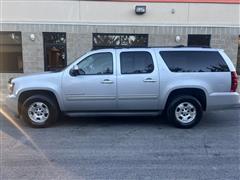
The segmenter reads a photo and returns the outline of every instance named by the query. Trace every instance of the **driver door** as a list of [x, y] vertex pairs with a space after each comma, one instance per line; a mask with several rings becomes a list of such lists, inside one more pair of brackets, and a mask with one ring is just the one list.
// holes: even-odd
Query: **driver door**
[[81, 60], [77, 64], [80, 71], [79, 75], [72, 76], [70, 72], [65, 72], [62, 82], [63, 88], [64, 103], [66, 111], [79, 111], [77, 112], [86, 111], [103, 111], [116, 110], [117, 104], [116, 99], [116, 84], [115, 59], [115, 50], [111, 51], [102, 51], [96, 52], [87, 56]]

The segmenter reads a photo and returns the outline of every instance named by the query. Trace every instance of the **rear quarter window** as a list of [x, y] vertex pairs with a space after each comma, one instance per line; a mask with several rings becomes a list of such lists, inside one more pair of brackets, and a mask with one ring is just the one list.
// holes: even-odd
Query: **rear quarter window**
[[160, 51], [160, 54], [170, 71], [175, 72], [229, 72], [229, 69], [226, 63], [220, 54], [216, 51]]

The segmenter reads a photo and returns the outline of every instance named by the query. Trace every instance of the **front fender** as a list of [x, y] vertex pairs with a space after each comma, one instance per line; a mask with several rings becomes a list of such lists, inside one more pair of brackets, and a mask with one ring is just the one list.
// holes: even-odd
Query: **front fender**
[[54, 94], [55, 95], [59, 105], [60, 109], [63, 110], [63, 102], [61, 94], [61, 73], [51, 73], [53, 74], [36, 75], [32, 75], [24, 77], [17, 78], [13, 80], [14, 85], [15, 83], [13, 94], [14, 95], [16, 96], [17, 101], [19, 101], [19, 98], [22, 93], [28, 91], [48, 91]]
[[61, 96], [62, 95], [57, 92], [60, 92], [55, 89], [46, 87], [40, 87], [42, 88], [38, 87], [27, 87], [29, 88], [24, 88], [18, 91], [15, 96], [16, 96], [16, 99], [19, 100], [20, 95], [25, 92], [30, 91], [45, 91], [50, 92], [54, 94], [59, 105], [60, 110], [63, 110], [64, 106], [63, 108], [63, 102]]

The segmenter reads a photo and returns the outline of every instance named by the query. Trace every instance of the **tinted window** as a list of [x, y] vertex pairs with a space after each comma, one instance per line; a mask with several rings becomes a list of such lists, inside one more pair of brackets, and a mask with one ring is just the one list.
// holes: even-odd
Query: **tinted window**
[[0, 73], [18, 73], [23, 72], [23, 68], [22, 49], [22, 41], [21, 32], [0, 32]]
[[193, 34], [195, 35], [188, 35], [188, 46], [195, 47], [210, 47], [210, 45], [211, 35], [199, 35]]
[[81, 74], [90, 75], [100, 75], [113, 74], [113, 58], [111, 53], [96, 53], [98, 54], [94, 54], [87, 57], [82, 61], [78, 64], [80, 71], [81, 69]]
[[146, 52], [122, 52], [120, 55], [121, 69], [121, 73], [124, 74], [134, 74], [149, 73], [153, 72], [154, 68], [152, 57], [150, 53]]
[[237, 72], [240, 76], [240, 36], [239, 34], [238, 45], [238, 50], [237, 63]]
[[45, 70], [48, 71], [57, 71], [63, 69], [67, 64], [67, 60], [66, 41], [66, 33], [54, 32], [45, 32], [43, 33], [44, 45], [44, 56]]
[[170, 70], [173, 72], [226, 72], [230, 70], [222, 57], [218, 52], [214, 51], [161, 51], [160, 54]]

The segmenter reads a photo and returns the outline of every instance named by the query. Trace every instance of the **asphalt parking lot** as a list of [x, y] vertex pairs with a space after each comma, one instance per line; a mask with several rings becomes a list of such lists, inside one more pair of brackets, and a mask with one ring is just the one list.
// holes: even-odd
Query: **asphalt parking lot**
[[141, 179], [172, 180], [189, 179], [193, 180], [200, 179], [210, 179], [208, 180], [220, 179], [224, 180], [231, 179], [239, 180], [240, 176], [240, 110], [232, 110], [230, 111], [211, 112], [204, 115], [204, 118], [198, 126], [192, 129], [178, 129], [171, 126], [162, 119], [160, 122], [155, 118], [140, 118], [136, 117], [120, 118], [69, 118], [59, 122], [54, 127], [43, 129], [34, 129], [27, 126], [7, 113], [7, 118], [0, 114], [1, 136], [1, 179], [88, 179], [130, 179], [128, 180]]

